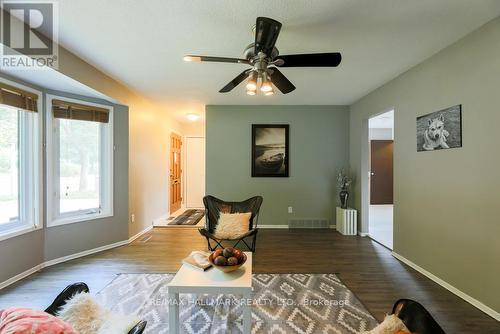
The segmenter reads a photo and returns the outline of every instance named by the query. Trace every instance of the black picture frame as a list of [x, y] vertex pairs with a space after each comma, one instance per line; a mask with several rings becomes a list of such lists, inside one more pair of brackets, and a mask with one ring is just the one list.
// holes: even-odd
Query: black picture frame
[[[252, 140], [251, 169], [252, 177], [289, 177], [289, 124], [252, 124]], [[279, 163], [281, 154], [283, 154], [282, 163]]]
[[462, 123], [462, 105], [460, 104], [454, 106], [417, 117], [416, 122], [416, 127], [417, 152], [422, 152], [437, 151], [445, 149], [461, 148], [463, 144]]

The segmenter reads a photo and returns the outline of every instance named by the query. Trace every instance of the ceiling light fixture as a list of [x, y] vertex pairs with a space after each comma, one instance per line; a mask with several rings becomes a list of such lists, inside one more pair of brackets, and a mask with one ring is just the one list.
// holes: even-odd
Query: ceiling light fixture
[[187, 115], [186, 113], [186, 118], [191, 121], [196, 121], [201, 117], [198, 114], [194, 113], [188, 113]]
[[261, 91], [265, 93], [269, 92], [273, 90], [272, 83], [266, 71], [262, 75], [262, 83], [260, 89]]
[[258, 75], [256, 71], [251, 71], [248, 77], [249, 78], [246, 87], [248, 92], [249, 91], [255, 91], [257, 88], [257, 81]]
[[271, 90], [264, 93], [265, 96], [270, 96], [274, 94], [274, 91], [271, 87]]
[[249, 95], [253, 96], [256, 95], [256, 90], [249, 90], [247, 89], [246, 93]]

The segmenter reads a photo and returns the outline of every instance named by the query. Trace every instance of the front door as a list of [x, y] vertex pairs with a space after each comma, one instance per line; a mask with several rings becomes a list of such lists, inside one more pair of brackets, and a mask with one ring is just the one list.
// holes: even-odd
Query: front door
[[393, 204], [393, 140], [371, 140], [371, 162], [370, 185], [370, 205]]
[[181, 192], [182, 186], [181, 187], [182, 171], [181, 167], [182, 137], [174, 133], [171, 133], [170, 142], [170, 207], [170, 213], [173, 213], [181, 208], [182, 200]]

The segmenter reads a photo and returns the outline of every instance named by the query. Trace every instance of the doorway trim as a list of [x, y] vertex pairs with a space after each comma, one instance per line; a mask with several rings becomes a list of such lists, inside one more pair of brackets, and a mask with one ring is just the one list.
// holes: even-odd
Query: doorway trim
[[[369, 236], [369, 217], [370, 195], [370, 181], [369, 177], [370, 169], [370, 151], [369, 128], [369, 120], [374, 117], [378, 116], [391, 111], [394, 111], [394, 123], [395, 125], [396, 114], [396, 107], [388, 107], [382, 111], [371, 114], [362, 120], [361, 156], [361, 207], [361, 227], [358, 233], [361, 236]], [[394, 137], [395, 140], [395, 126], [393, 128]], [[396, 145], [396, 141], [394, 140], [394, 145]]]
[[171, 175], [172, 173], [171, 169], [172, 163], [172, 135], [180, 136], [181, 140], [181, 165], [180, 172], [181, 174], [180, 179], [181, 184], [180, 191], [181, 201], [180, 208], [182, 208], [184, 199], [183, 189], [184, 185], [183, 174], [184, 163], [183, 159], [184, 151], [183, 142], [184, 138], [180, 132], [171, 128], [169, 136], [168, 153], [168, 178], [167, 176], [168, 184], [167, 190], [168, 196], [168, 211], [169, 215], [173, 214], [172, 207], [172, 192], [171, 188], [172, 184], [172, 179]]

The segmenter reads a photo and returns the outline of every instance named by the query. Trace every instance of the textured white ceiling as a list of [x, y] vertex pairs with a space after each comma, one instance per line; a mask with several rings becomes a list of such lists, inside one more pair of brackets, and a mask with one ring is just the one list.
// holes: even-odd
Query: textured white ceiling
[[[165, 106], [166, 110], [182, 113], [202, 110], [205, 104], [349, 104], [477, 28], [500, 14], [500, 1], [496, 0], [291, 0], [259, 0], [255, 1], [229, 0], [150, 0], [146, 1], [128, 0], [60, 0], [60, 43], [108, 74]], [[276, 94], [270, 97], [261, 96], [251, 97], [246, 95], [242, 85], [226, 95], [217, 91], [246, 67], [239, 64], [189, 63], [181, 61], [184, 54], [198, 54], [240, 57], [245, 46], [253, 41], [251, 30], [257, 16], [269, 16], [284, 23], [277, 44], [281, 54], [315, 52], [340, 51], [344, 55], [340, 67], [329, 69], [282, 69], [283, 73], [298, 87], [289, 95]]]

